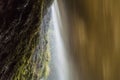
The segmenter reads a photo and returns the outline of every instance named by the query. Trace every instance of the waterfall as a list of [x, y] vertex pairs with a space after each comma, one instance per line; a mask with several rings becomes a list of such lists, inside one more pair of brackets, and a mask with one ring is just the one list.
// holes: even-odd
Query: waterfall
[[[56, 0], [55, 0], [52, 6], [52, 20], [54, 31], [53, 32], [55, 40], [54, 39], [55, 42], [51, 45], [54, 45], [56, 47], [53, 53], [51, 54], [55, 56], [53, 57], [52, 58], [55, 69], [56, 73], [55, 72], [54, 76], [57, 76], [57, 80], [69, 80], [68, 78], [69, 72], [68, 71], [69, 67], [68, 69], [68, 64], [66, 54], [67, 53], [66, 48], [64, 44], [64, 42], [63, 38], [61, 34], [61, 30], [59, 30], [63, 27], [60, 14], [58, 5]], [[54, 77], [53, 78], [52, 76], [52, 80], [54, 80]], [[50, 80], [51, 80], [51, 79], [47, 78]], [[53, 72], [55, 71], [50, 71]], [[53, 74], [52, 72], [51, 74]]]

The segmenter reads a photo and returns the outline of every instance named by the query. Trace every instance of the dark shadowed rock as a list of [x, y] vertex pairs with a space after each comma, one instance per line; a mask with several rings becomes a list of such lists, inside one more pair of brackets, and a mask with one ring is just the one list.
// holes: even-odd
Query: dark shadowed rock
[[[46, 12], [47, 14], [47, 7], [49, 7], [51, 3], [52, 0], [0, 0], [0, 80], [38, 80], [34, 78], [37, 77], [41, 77], [41, 75], [37, 76], [33, 76], [33, 74], [37, 74], [31, 69], [33, 69], [31, 65], [35, 65], [31, 62], [31, 60], [35, 51], [35, 49], [37, 45], [42, 39], [39, 39], [39, 36], [42, 35], [38, 33], [43, 30], [44, 30], [44, 26], [42, 29], [40, 26], [41, 22], [43, 19], [43, 14], [44, 16]], [[43, 33], [44, 34], [46, 34], [47, 31]], [[41, 47], [42, 45], [38, 46]], [[43, 65], [41, 64], [40, 64], [41, 66]], [[40, 51], [39, 53], [41, 53]], [[36, 68], [35, 66], [34, 68]]]

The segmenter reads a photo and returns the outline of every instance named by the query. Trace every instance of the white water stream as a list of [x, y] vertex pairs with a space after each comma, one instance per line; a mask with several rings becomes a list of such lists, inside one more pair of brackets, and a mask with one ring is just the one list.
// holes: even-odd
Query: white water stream
[[68, 67], [67, 63], [68, 65], [66, 58], [67, 60], [66, 56], [66, 52], [63, 41], [60, 31], [61, 26], [62, 28], [62, 23], [60, 18], [59, 9], [57, 5], [57, 2], [55, 1], [52, 7], [52, 14], [53, 22], [55, 31], [55, 35], [56, 39], [55, 37], [56, 41], [56, 58], [57, 56], [56, 60], [57, 58], [57, 63], [55, 65], [57, 66], [57, 70], [59, 78], [59, 80], [69, 80], [67, 79], [68, 77]]
[[[54, 44], [51, 44], [56, 46], [54, 47], [56, 47], [54, 51], [56, 52], [53, 53], [54, 57], [52, 57], [53, 63], [55, 67], [56, 74], [53, 75], [56, 76], [57, 74], [57, 80], [69, 80], [68, 77], [69, 79], [69, 75], [68, 68], [69, 70], [68, 66], [69, 68], [66, 55], [67, 51], [64, 43], [63, 38], [61, 34], [61, 28], [63, 27], [60, 14], [58, 5], [56, 0], [55, 0], [52, 6], [52, 18], [54, 30], [54, 32], [53, 32], [55, 40], [53, 41], [55, 41]], [[54, 78], [51, 79], [54, 80]], [[51, 80], [50, 78], [49, 80]]]
[[67, 16], [68, 18], [66, 7], [64, 4], [64, 1], [60, 0], [55, 0], [51, 8], [52, 14], [52, 19], [51, 17], [52, 22], [51, 25], [52, 23], [51, 28], [52, 28], [51, 32], [53, 32], [49, 34], [50, 42], [50, 47], [53, 48], [49, 51], [51, 51], [51, 60], [50, 69], [51, 67], [50, 76], [49, 75], [48, 80], [81, 80], [78, 77], [76, 69], [74, 65], [74, 62], [71, 56], [72, 56], [69, 49], [70, 49], [69, 46], [68, 30], [69, 26], [68, 24], [69, 24], [68, 20]]

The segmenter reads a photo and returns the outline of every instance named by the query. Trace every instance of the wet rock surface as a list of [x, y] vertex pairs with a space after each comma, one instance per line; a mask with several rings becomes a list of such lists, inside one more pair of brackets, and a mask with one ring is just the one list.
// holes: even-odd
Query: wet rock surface
[[[41, 27], [40, 25], [43, 20], [43, 16], [47, 13], [47, 9], [51, 3], [52, 0], [35, 0], [37, 1], [31, 0], [0, 0], [0, 40], [0, 80], [35, 80], [39, 79], [36, 77], [41, 77], [41, 75], [37, 76], [32, 76], [37, 73], [33, 71], [33, 68], [30, 68], [34, 65], [36, 66], [38, 64], [39, 66], [40, 64], [39, 69], [42, 70], [42, 63], [37, 63], [37, 61], [38, 60], [34, 60], [33, 59], [37, 57], [37, 53], [39, 54], [42, 54], [46, 48], [47, 41], [45, 40], [44, 36], [47, 32], [46, 28], [44, 24]], [[39, 47], [40, 49], [39, 53], [37, 51], [38, 47]], [[36, 49], [36, 45], [37, 47], [37, 49]], [[37, 45], [39, 44], [39, 46], [38, 46]], [[34, 69], [36, 68], [35, 66]], [[44, 57], [43, 59], [45, 59]], [[38, 79], [35, 79], [36, 78]]]

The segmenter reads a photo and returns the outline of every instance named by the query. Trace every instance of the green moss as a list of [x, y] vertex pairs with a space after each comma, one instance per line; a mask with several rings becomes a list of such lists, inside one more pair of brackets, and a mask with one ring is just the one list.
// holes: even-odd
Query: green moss
[[[11, 12], [12, 15], [8, 15], [8, 19], [11, 19], [11, 21], [8, 21], [9, 23], [9, 25], [7, 25], [7, 21], [6, 23], [7, 28], [14, 27], [16, 32], [12, 33], [14, 34], [14, 38], [11, 39], [11, 41], [12, 47], [8, 45], [8, 43], [4, 44], [8, 46], [8, 53], [4, 54], [8, 56], [4, 58], [1, 62], [0, 60], [0, 80], [37, 80], [43, 77], [47, 78], [46, 77], [48, 74], [49, 70], [48, 65], [49, 59], [49, 51], [47, 51], [47, 47], [48, 48], [47, 46], [44, 52], [42, 52], [40, 51], [39, 57], [40, 63], [42, 66], [38, 71], [37, 66], [37, 61], [36, 63], [32, 61], [33, 54], [35, 51], [37, 44], [38, 46], [39, 41], [39, 37], [40, 25], [43, 18], [43, 15], [45, 4], [44, 5], [45, 0], [24, 0], [29, 2], [26, 8], [24, 9], [17, 10], [15, 9], [19, 9], [15, 7]], [[20, 22], [18, 23], [16, 23], [16, 20]], [[21, 5], [23, 4], [21, 3], [17, 3]], [[0, 55], [3, 55], [2, 52]], [[6, 21], [8, 20], [7, 19], [6, 17]], [[41, 38], [40, 40], [42, 40]], [[13, 44], [12, 42], [13, 40]]]

